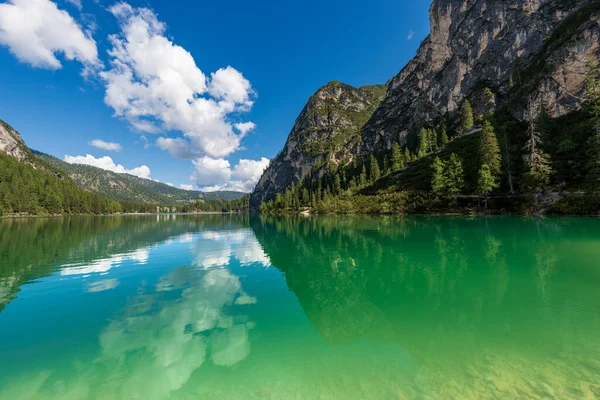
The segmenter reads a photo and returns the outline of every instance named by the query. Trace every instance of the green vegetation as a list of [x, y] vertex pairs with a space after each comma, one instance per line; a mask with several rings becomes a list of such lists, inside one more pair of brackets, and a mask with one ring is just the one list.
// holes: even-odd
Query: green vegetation
[[465, 134], [469, 132], [473, 128], [474, 124], [473, 110], [471, 104], [469, 100], [465, 100], [461, 112], [461, 133]]
[[32, 215], [49, 214], [107, 214], [123, 212], [151, 212], [151, 205], [127, 202], [120, 202], [102, 197], [85, 191], [76, 186], [71, 180], [59, 177], [55, 172], [35, 167], [0, 152], [0, 209], [4, 215], [9, 214], [28, 214]]
[[128, 174], [120, 174], [91, 166], [67, 163], [49, 155], [33, 151], [34, 155], [48, 165], [68, 176], [80, 187], [90, 192], [116, 200], [150, 203], [177, 206], [194, 201], [201, 200], [209, 201], [215, 199], [233, 200], [241, 198], [245, 193], [226, 191], [204, 193], [197, 191], [189, 191], [180, 189], [148, 179], [144, 179]]
[[247, 212], [249, 209], [250, 194], [247, 194], [242, 197], [234, 200], [214, 199], [206, 201], [198, 201], [184, 205], [180, 210], [185, 213], [192, 212]]
[[[592, 162], [594, 153], [600, 160], [600, 145], [597, 152], [592, 146], [600, 113], [597, 103], [591, 97], [581, 109], [555, 119], [549, 117], [542, 100], [537, 107], [532, 106], [532, 122], [526, 123], [517, 120], [504, 108], [485, 118], [480, 129], [466, 135], [457, 135], [464, 128], [459, 123], [450, 136], [457, 138], [441, 146], [444, 129], [440, 123], [436, 129], [426, 128], [419, 130], [425, 144], [418, 159], [408, 147], [394, 142], [389, 152], [354, 159], [349, 164], [329, 165], [326, 171], [307, 175], [298, 185], [293, 185], [272, 201], [263, 203], [260, 211], [267, 213], [286, 213], [307, 210], [317, 213], [364, 213], [368, 214], [462, 212], [482, 211], [489, 209], [495, 212], [535, 212], [540, 209], [539, 200], [548, 193], [563, 193], [563, 199], [544, 211], [558, 213], [596, 213], [600, 202], [594, 192], [582, 195], [581, 191], [590, 180], [598, 163]], [[430, 132], [437, 132], [437, 150], [432, 149]], [[378, 167], [381, 177], [375, 179]]]
[[[307, 123], [297, 127], [294, 133], [296, 138], [301, 141], [303, 150], [313, 156], [321, 156], [325, 157], [329, 154], [344, 150], [349, 143], [360, 141], [361, 130], [371, 117], [386, 94], [386, 85], [373, 85], [356, 88], [337, 81], [332, 81], [322, 88], [313, 96], [309, 100], [305, 110]], [[327, 92], [331, 90], [342, 89], [350, 105], [343, 105]], [[364, 107], [355, 107], [354, 104], [360, 104]]]

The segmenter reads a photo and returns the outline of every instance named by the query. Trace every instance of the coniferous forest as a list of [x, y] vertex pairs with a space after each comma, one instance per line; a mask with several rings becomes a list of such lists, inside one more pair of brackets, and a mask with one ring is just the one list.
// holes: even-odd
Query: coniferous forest
[[[276, 195], [275, 199], [261, 203], [260, 212], [273, 213], [308, 211], [319, 213], [365, 213], [369, 214], [475, 212], [528, 213], [541, 211], [562, 214], [584, 214], [596, 212], [600, 207], [600, 82], [598, 67], [592, 67], [587, 79], [585, 99], [582, 108], [557, 118], [550, 118], [543, 96], [528, 105], [526, 122], [514, 118], [506, 107], [486, 113], [476, 119], [468, 99], [464, 103], [456, 119], [446, 118], [434, 126], [424, 126], [402, 145], [396, 141], [390, 151], [354, 159], [344, 164], [335, 165], [330, 163], [324, 173], [320, 165], [299, 183]], [[560, 201], [551, 201], [560, 193]]]
[[74, 214], [105, 214], [143, 212], [152, 212], [156, 210], [156, 205], [143, 203], [125, 202], [113, 200], [90, 193], [80, 188], [68, 178], [63, 178], [56, 172], [39, 165], [35, 167], [31, 163], [21, 162], [8, 155], [0, 153], [0, 215], [16, 214], [39, 215]]

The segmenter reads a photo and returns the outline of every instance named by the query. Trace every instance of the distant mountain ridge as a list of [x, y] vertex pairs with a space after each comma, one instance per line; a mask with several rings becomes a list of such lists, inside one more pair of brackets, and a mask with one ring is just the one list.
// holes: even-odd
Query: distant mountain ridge
[[[120, 174], [91, 166], [68, 163], [50, 155], [31, 150], [17, 131], [5, 122], [0, 119], [0, 154], [5, 171], [0, 171], [0, 215], [3, 208], [5, 213], [58, 213], [71, 210], [61, 203], [71, 196], [94, 201], [92, 194], [102, 196], [100, 203], [107, 201], [114, 208], [118, 210], [118, 206], [110, 201], [123, 201], [133, 203], [139, 203], [169, 205], [182, 205], [198, 201], [209, 201], [217, 199], [228, 200], [236, 200], [242, 198], [246, 193], [230, 191], [222, 191], [206, 193], [179, 189], [166, 184], [126, 174]], [[44, 186], [43, 182], [53, 187], [51, 195], [40, 189], [38, 184]], [[15, 194], [18, 190], [21, 197], [28, 197], [27, 204], [23, 206]], [[62, 201], [54, 201], [54, 193]], [[89, 212], [84, 206], [81, 210], [76, 211]], [[89, 196], [77, 192], [80, 190], [86, 192]], [[44, 202], [54, 205], [47, 207]], [[27, 193], [32, 190], [37, 193]], [[52, 201], [48, 200], [50, 195]]]
[[206, 193], [198, 191], [189, 191], [173, 187], [163, 183], [127, 174], [118, 173], [91, 166], [79, 164], [71, 164], [50, 155], [37, 151], [33, 151], [34, 155], [39, 159], [68, 175], [77, 185], [88, 191], [117, 200], [164, 204], [177, 204], [200, 200], [209, 201], [215, 199], [234, 200], [242, 197], [245, 193], [230, 191], [222, 191]]

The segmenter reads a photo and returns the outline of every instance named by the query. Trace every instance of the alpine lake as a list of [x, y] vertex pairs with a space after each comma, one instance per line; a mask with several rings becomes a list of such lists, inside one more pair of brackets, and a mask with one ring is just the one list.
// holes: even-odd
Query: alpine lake
[[600, 219], [565, 217], [361, 217], [357, 216], [265, 217], [238, 215], [157, 215], [143, 216], [0, 219], [0, 400], [158, 399], [600, 399]]

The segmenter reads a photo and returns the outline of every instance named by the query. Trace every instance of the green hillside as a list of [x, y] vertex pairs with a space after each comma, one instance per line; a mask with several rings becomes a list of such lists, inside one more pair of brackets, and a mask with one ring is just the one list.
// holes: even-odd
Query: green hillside
[[54, 214], [106, 214], [124, 212], [151, 212], [154, 206], [147, 204], [121, 202], [97, 195], [86, 191], [80, 188], [70, 179], [62, 176], [59, 172], [41, 164], [33, 165], [28, 162], [20, 162], [16, 158], [0, 152], [0, 215], [13, 214], [43, 215]]
[[40, 160], [69, 176], [78, 186], [88, 191], [117, 200], [171, 205], [184, 204], [199, 200], [208, 201], [217, 199], [234, 200], [241, 198], [245, 194], [240, 192], [224, 191], [205, 193], [197, 191], [189, 191], [176, 188], [163, 183], [141, 178], [127, 174], [120, 174], [91, 166], [76, 164], [70, 164], [50, 155], [34, 151], [35, 156]]

